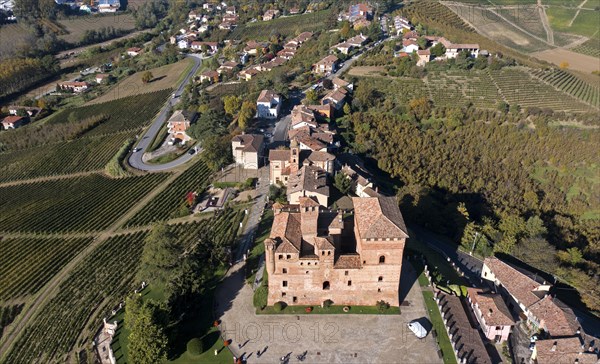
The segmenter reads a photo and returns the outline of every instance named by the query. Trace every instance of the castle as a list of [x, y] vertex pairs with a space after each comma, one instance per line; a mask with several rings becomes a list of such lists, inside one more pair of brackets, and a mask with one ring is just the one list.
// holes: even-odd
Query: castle
[[383, 300], [394, 306], [399, 306], [399, 286], [403, 252], [408, 233], [395, 197], [379, 197], [353, 198], [354, 214], [349, 216], [322, 208], [314, 197], [300, 197], [297, 205], [283, 205], [276, 203], [273, 207], [275, 216], [269, 239], [265, 239], [266, 265], [268, 276], [268, 306], [280, 301], [290, 305], [319, 305], [329, 299], [337, 305], [375, 305], [377, 301]]

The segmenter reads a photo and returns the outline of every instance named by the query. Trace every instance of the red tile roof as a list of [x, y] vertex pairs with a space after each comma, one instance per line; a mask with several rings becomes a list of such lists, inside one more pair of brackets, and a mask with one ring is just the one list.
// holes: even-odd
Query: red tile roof
[[359, 234], [362, 239], [385, 238], [407, 238], [408, 236], [406, 227], [395, 197], [390, 197], [381, 196], [377, 197], [360, 198], [354, 197], [352, 200], [354, 205], [355, 219]]

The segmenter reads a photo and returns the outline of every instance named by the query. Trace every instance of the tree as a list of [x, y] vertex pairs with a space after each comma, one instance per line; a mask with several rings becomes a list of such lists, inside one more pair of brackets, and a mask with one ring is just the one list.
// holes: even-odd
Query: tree
[[532, 216], [526, 221], [524, 231], [525, 229], [525, 234], [529, 237], [538, 237], [546, 234], [547, 230], [544, 225], [543, 221], [540, 217], [536, 216]]
[[235, 115], [239, 110], [242, 104], [242, 100], [241, 97], [234, 95], [227, 95], [222, 98], [222, 99], [224, 106], [225, 113], [231, 116]]
[[411, 112], [416, 118], [419, 121], [426, 119], [429, 117], [432, 108], [431, 101], [425, 97], [420, 97], [422, 98], [413, 99], [409, 101], [409, 108]]
[[142, 81], [144, 84], [148, 83], [152, 81], [154, 77], [152, 73], [150, 71], [146, 71], [142, 76]]
[[417, 39], [417, 43], [420, 49], [426, 49], [427, 47], [428, 40], [424, 37], [420, 37]]
[[169, 230], [168, 226], [162, 222], [154, 226], [145, 240], [144, 248], [142, 253], [140, 266], [138, 274], [138, 279], [143, 281], [150, 282], [159, 286], [166, 287], [170, 280], [179, 259], [179, 256], [182, 252], [181, 248], [177, 245], [176, 238]]
[[128, 339], [129, 341], [128, 345], [129, 357], [133, 363], [150, 364], [162, 362], [167, 359], [168, 339], [165, 333], [165, 329], [167, 321], [167, 312], [164, 304], [160, 305], [151, 300], [143, 300], [138, 296], [126, 300], [125, 324], [130, 332]]
[[569, 265], [575, 266], [583, 262], [584, 261], [583, 256], [581, 250], [575, 247], [571, 247], [573, 248], [569, 248], [565, 251], [558, 251], [557, 256], [560, 261], [564, 263], [571, 264]]
[[231, 147], [231, 139], [226, 136], [221, 136], [213, 135], [205, 138], [203, 144], [203, 151], [200, 157], [208, 166], [211, 170], [216, 171], [227, 164], [231, 162], [232, 158]]
[[350, 179], [346, 174], [342, 172], [339, 172], [335, 175], [334, 180], [334, 186], [343, 194], [349, 194], [347, 193], [351, 191], [352, 183]]
[[497, 109], [505, 114], [509, 112], [509, 104], [503, 101], [498, 101], [497, 105]]
[[238, 125], [243, 131], [247, 128], [249, 123], [254, 117], [256, 113], [256, 108], [255, 104], [249, 101], [244, 101], [241, 106], [238, 116]]
[[436, 45], [430, 48], [431, 55], [435, 57], [440, 57], [444, 55], [446, 51], [445, 46], [441, 43], [437, 43]]
[[350, 35], [351, 29], [350, 24], [348, 21], [344, 21], [340, 30], [340, 35], [343, 39], [347, 39]]
[[351, 111], [352, 113], [351, 107], [349, 103], [345, 103], [343, 107], [343, 111], [345, 115], [347, 115], [351, 114]]
[[199, 338], [194, 338], [187, 342], [187, 350], [191, 355], [196, 356], [200, 354], [204, 351], [203, 348], [203, 344], [201, 339]]
[[314, 104], [317, 102], [318, 98], [318, 94], [315, 90], [311, 89], [309, 89], [305, 94], [305, 99], [307, 104], [310, 105]]

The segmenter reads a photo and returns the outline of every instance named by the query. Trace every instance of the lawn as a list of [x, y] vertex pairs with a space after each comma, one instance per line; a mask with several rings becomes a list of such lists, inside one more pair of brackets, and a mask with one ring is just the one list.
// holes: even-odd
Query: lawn
[[75, 44], [81, 41], [83, 34], [88, 30], [98, 30], [104, 27], [108, 28], [112, 27], [116, 29], [131, 30], [135, 30], [135, 22], [131, 13], [117, 13], [116, 14], [80, 16], [58, 21], [58, 24], [69, 34], [61, 35], [58, 38], [67, 42]]
[[430, 321], [432, 322], [433, 327], [436, 331], [437, 335], [436, 339], [443, 356], [443, 360], [445, 364], [452, 364], [457, 362], [452, 345], [446, 331], [441, 314], [434, 299], [433, 292], [426, 290], [428, 291], [422, 291], [423, 296], [428, 312]]
[[167, 89], [172, 89], [181, 81], [183, 73], [187, 71], [192, 64], [192, 60], [185, 59], [178, 62], [149, 70], [154, 77], [152, 81], [146, 84], [142, 83], [142, 76], [145, 72], [138, 72], [122, 80], [112, 87], [103, 95], [89, 102], [88, 104], [96, 104], [121, 98], [131, 96]]

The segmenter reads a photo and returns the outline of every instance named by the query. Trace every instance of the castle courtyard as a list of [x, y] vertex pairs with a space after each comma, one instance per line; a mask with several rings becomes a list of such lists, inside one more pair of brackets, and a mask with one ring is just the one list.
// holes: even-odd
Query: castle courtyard
[[[221, 320], [221, 328], [226, 339], [232, 339], [230, 347], [236, 357], [244, 355], [249, 363], [277, 363], [289, 353], [289, 363], [299, 363], [297, 356], [307, 352], [304, 362], [311, 363], [442, 363], [437, 353], [438, 349], [434, 338], [431, 333], [425, 338], [420, 340], [408, 329], [406, 324], [415, 318], [428, 317], [419, 285], [416, 279], [416, 274], [409, 263], [403, 266], [400, 292], [401, 300], [409, 305], [401, 306], [401, 315], [372, 315], [350, 314], [334, 315], [314, 314], [290, 315], [286, 314], [270, 315], [256, 315], [253, 303], [253, 288], [244, 282], [244, 263], [238, 263], [230, 271], [218, 290], [216, 297], [216, 317]], [[261, 351], [261, 356], [257, 357], [257, 351]]]

